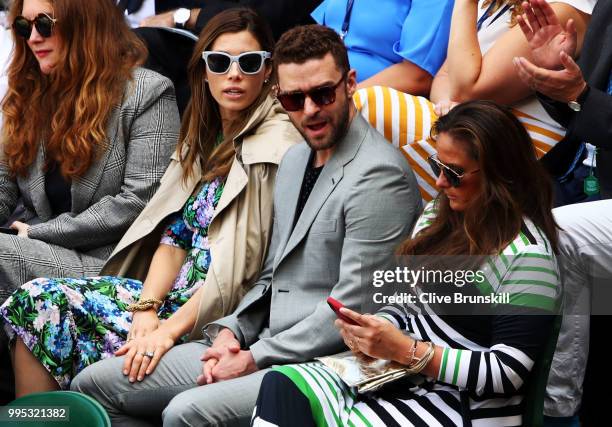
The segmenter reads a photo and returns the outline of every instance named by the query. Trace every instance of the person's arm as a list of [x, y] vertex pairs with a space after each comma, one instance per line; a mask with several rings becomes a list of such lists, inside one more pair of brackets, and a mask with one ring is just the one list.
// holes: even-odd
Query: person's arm
[[[497, 40], [484, 56], [481, 54], [476, 27], [478, 9], [476, 0], [456, 0], [453, 14], [447, 61], [448, 61], [449, 91], [447, 99], [461, 102], [476, 99], [490, 99], [503, 104], [510, 105], [535, 93], [516, 76], [512, 59], [518, 57], [531, 58], [531, 50], [518, 25], [512, 28]], [[570, 18], [574, 20], [578, 36], [577, 52], [579, 53], [590, 16], [564, 3], [553, 3], [551, 6], [563, 24]]]
[[430, 101], [435, 104], [446, 100], [450, 100], [450, 87], [448, 71], [449, 69], [448, 64], [448, 60], [447, 58], [436, 74], [433, 79], [429, 97]]
[[432, 81], [432, 77], [428, 72], [409, 61], [405, 60], [397, 64], [392, 65], [358, 84], [357, 89], [375, 86], [384, 86], [391, 87], [399, 91], [415, 95], [427, 96]]
[[[174, 18], [174, 14], [176, 11], [176, 9], [168, 11], [155, 15], [153, 15], [143, 19], [140, 23], [140, 27], [164, 27], [173, 28], [175, 27]], [[201, 8], [191, 8], [190, 11], [190, 16], [188, 20], [185, 24], [185, 28], [189, 30], [196, 31], [196, 27]]]
[[[422, 372], [443, 382], [467, 389], [481, 396], [513, 394], [521, 387], [527, 378], [549, 335], [560, 294], [556, 265], [548, 250], [540, 246], [528, 246], [524, 251], [506, 259], [510, 264], [502, 280], [504, 291], [509, 294], [509, 304], [496, 306], [491, 317], [492, 323], [491, 345], [479, 351], [457, 348], [447, 345], [436, 345], [434, 357]], [[427, 328], [415, 320], [413, 311], [400, 306], [389, 306], [376, 313], [388, 321], [377, 324], [368, 319], [362, 320], [371, 330], [367, 333], [345, 325], [346, 330], [352, 330], [360, 336], [358, 349], [369, 356], [382, 357], [404, 364], [408, 363], [407, 357], [416, 339], [417, 343], [416, 358], [422, 357], [428, 346], [420, 341], [430, 341]], [[436, 322], [440, 332], [448, 329], [441, 317], [428, 317], [427, 322]], [[364, 317], [355, 313], [347, 313], [357, 320]], [[382, 340], [387, 340], [385, 345], [374, 345]], [[406, 331], [410, 335], [403, 335], [399, 331]], [[384, 337], [376, 337], [377, 333], [382, 333]]]
[[[118, 193], [113, 195], [109, 194], [103, 197], [78, 214], [64, 213], [46, 222], [31, 226], [28, 231], [28, 237], [71, 249], [85, 250], [117, 242], [142, 210], [159, 185], [160, 179], [169, 164], [170, 157], [177, 143], [180, 123], [172, 84], [168, 79], [147, 71], [141, 71], [136, 74], [132, 83], [128, 83], [126, 89], [126, 99], [121, 107], [123, 113], [117, 115], [123, 122], [114, 125], [124, 128], [125, 140], [113, 143], [125, 145], [124, 169], [121, 174], [123, 182]], [[112, 167], [117, 159], [111, 158], [107, 164], [111, 169], [111, 173], [117, 173]]]
[[[150, 375], [153, 372], [162, 356], [184, 335], [191, 330], [196, 319], [200, 300], [202, 296], [202, 288], [199, 288], [193, 296], [168, 319], [162, 323], [158, 328], [143, 336], [128, 341], [114, 353], [118, 356], [126, 355], [122, 368], [124, 375], [127, 375], [130, 382], [138, 381], [142, 381], [146, 375]], [[153, 352], [153, 358], [143, 357], [145, 352]]]
[[[377, 166], [365, 172], [359, 181], [354, 185], [346, 199], [345, 214], [345, 234], [340, 262], [339, 279], [329, 295], [350, 307], [357, 307], [361, 298], [360, 288], [362, 281], [362, 274], [384, 264], [393, 254], [397, 246], [408, 233], [420, 209], [420, 198], [410, 171], [406, 167], [390, 164]], [[271, 337], [261, 339], [251, 345], [249, 349], [256, 364], [259, 369], [275, 364], [290, 363], [310, 360], [315, 357], [339, 351], [342, 347], [342, 340], [333, 327], [335, 315], [323, 298], [316, 306], [311, 314], [290, 328]]]
[[[587, 88], [587, 83], [580, 68], [573, 58], [576, 33], [574, 24], [570, 21], [563, 28], [549, 3], [539, 0], [531, 0], [530, 7], [526, 8], [526, 19], [519, 20], [522, 31], [534, 54], [531, 61], [526, 58], [516, 58], [514, 63], [519, 76], [523, 82], [538, 91], [539, 100], [552, 117], [568, 129], [567, 138], [587, 141], [597, 146], [607, 148], [612, 147], [612, 108], [612, 97], [606, 92], [594, 87]], [[581, 109], [577, 112], [570, 109], [567, 102], [580, 100]], [[592, 25], [601, 25], [601, 23], [594, 20]], [[593, 33], [590, 34], [590, 41], [594, 42]]]
[[19, 189], [16, 180], [11, 175], [7, 164], [4, 158], [4, 154], [0, 148], [0, 225], [7, 221], [10, 216], [14, 211], [17, 205], [17, 201], [19, 197]]
[[[549, 335], [553, 320], [552, 316], [543, 311], [537, 313], [533, 310], [522, 314], [493, 316], [492, 321], [493, 336], [491, 346], [480, 351], [437, 345], [433, 346], [433, 357], [420, 373], [442, 382], [462, 388], [481, 396], [502, 396], [515, 394], [525, 382]], [[362, 354], [370, 358], [389, 360], [411, 367], [428, 352], [428, 344], [413, 336], [402, 333], [401, 325], [415, 325], [411, 318], [399, 315], [397, 310], [385, 313], [383, 318], [370, 315], [362, 315], [343, 308], [343, 313], [357, 322], [359, 326], [351, 325], [340, 320], [336, 321], [340, 328], [348, 346], [357, 354]], [[428, 322], [443, 321], [433, 316], [428, 318]], [[441, 328], [448, 328], [448, 326], [437, 325]]]

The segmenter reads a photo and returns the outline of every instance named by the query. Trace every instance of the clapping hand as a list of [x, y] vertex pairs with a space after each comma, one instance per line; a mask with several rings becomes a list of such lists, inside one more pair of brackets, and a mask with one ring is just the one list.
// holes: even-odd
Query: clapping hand
[[566, 24], [565, 28], [562, 27], [555, 13], [548, 3], [544, 0], [531, 0], [522, 4], [526, 14], [517, 18], [518, 23], [530, 46], [534, 65], [543, 68], [551, 70], [559, 70], [564, 67], [560, 55], [562, 51], [570, 56], [574, 56], [576, 52], [577, 42], [577, 34], [575, 24], [573, 20], [569, 19]]
[[545, 0], [530, 0], [530, 3], [523, 3], [526, 13], [524, 17], [519, 17], [518, 22], [532, 50], [533, 63], [522, 57], [514, 58], [513, 62], [522, 81], [532, 89], [560, 102], [569, 102], [577, 99], [587, 86], [580, 69], [572, 57], [576, 51], [576, 41], [577, 37], [574, 22], [570, 19], [567, 23], [565, 29], [561, 26], [554, 12]]

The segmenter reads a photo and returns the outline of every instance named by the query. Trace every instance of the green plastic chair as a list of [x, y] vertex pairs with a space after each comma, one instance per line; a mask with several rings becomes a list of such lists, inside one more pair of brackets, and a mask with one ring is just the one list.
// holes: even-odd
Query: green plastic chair
[[[99, 403], [90, 397], [80, 393], [69, 391], [56, 391], [50, 392], [36, 393], [24, 396], [9, 403], [3, 410], [4, 420], [0, 422], [3, 427], [48, 427], [52, 426], [63, 427], [110, 427], [111, 423], [107, 413]], [[66, 421], [54, 421], [50, 419], [41, 418], [36, 420], [32, 419], [23, 418], [13, 421], [9, 421], [7, 417], [8, 411], [11, 407], [22, 409], [28, 407], [49, 408], [56, 407], [61, 407], [68, 408], [67, 414], [69, 419]]]
[[544, 422], [544, 404], [545, 392], [551, 365], [556, 346], [563, 317], [560, 315], [556, 315], [550, 335], [543, 352], [535, 363], [531, 373], [531, 377], [525, 386], [526, 388], [523, 402], [524, 406], [523, 415], [523, 426], [534, 427], [542, 427]]

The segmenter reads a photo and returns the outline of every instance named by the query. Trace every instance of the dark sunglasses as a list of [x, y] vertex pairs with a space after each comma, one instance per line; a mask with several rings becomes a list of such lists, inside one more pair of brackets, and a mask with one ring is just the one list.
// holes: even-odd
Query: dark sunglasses
[[436, 177], [439, 177], [442, 172], [452, 187], [459, 187], [463, 178], [467, 175], [475, 173], [481, 170], [479, 169], [469, 172], [465, 172], [460, 168], [452, 167], [438, 160], [436, 154], [432, 154], [428, 159], [428, 163], [433, 172]]
[[224, 74], [228, 72], [233, 62], [237, 62], [241, 72], [247, 75], [251, 75], [259, 73], [263, 67], [265, 60], [270, 58], [271, 56], [270, 52], [264, 51], [255, 51], [245, 52], [235, 56], [219, 51], [205, 51], [201, 54], [203, 59], [209, 72], [216, 74]]
[[319, 87], [304, 92], [300, 91], [284, 93], [279, 92], [276, 96], [279, 101], [285, 110], [289, 112], [295, 112], [303, 109], [306, 97], [308, 97], [318, 106], [326, 106], [334, 103], [336, 98], [336, 88], [347, 78], [345, 73], [335, 85]]
[[26, 39], [31, 38], [32, 26], [34, 26], [39, 34], [45, 38], [51, 37], [54, 26], [57, 20], [44, 13], [40, 13], [31, 21], [22, 16], [17, 16], [14, 21], [12, 26], [16, 34]]

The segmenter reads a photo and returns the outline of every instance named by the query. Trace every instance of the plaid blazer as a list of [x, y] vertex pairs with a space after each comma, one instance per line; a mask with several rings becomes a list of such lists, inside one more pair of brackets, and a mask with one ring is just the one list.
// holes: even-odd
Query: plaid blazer
[[107, 128], [107, 146], [100, 149], [97, 159], [83, 176], [73, 180], [71, 187], [72, 206], [70, 211], [54, 217], [45, 190], [45, 155], [44, 144], [40, 145], [37, 157], [25, 177], [11, 178], [4, 161], [0, 161], [0, 223], [4, 223], [14, 210], [21, 196], [25, 209], [23, 220], [31, 225], [27, 239], [0, 233], [0, 302], [4, 299], [2, 294], [35, 277], [75, 277], [97, 274], [119, 240], [155, 192], [177, 143], [180, 123], [172, 85], [169, 80], [152, 71], [139, 68], [134, 71], [133, 78], [128, 84], [120, 104], [112, 111]]

